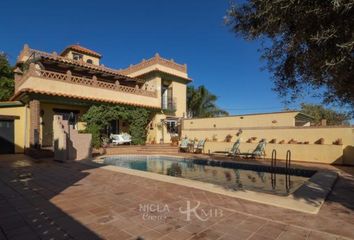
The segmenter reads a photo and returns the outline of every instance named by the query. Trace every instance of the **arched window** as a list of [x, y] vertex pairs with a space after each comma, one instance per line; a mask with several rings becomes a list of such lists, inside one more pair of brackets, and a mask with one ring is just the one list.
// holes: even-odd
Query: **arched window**
[[91, 59], [87, 59], [87, 61], [86, 62], [90, 64], [93, 64], [93, 61]]

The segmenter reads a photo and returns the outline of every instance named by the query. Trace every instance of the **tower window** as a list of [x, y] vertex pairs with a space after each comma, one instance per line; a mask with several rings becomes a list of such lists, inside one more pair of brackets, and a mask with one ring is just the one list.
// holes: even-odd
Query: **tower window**
[[81, 60], [83, 57], [83, 55], [78, 53], [73, 53], [73, 59], [76, 60]]
[[94, 64], [93, 63], [92, 59], [87, 59], [87, 61], [86, 62], [90, 64]]

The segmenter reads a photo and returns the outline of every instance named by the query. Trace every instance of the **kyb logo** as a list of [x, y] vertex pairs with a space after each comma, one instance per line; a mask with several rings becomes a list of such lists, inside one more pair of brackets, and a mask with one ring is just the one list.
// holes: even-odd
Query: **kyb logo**
[[187, 221], [191, 221], [192, 216], [194, 216], [201, 221], [207, 221], [211, 218], [222, 217], [223, 215], [223, 210], [221, 209], [215, 208], [211, 208], [205, 209], [199, 206], [201, 204], [198, 200], [196, 204], [192, 205], [190, 201], [187, 201], [186, 209], [184, 209], [181, 207], [179, 208], [179, 212], [186, 215], [186, 219]]

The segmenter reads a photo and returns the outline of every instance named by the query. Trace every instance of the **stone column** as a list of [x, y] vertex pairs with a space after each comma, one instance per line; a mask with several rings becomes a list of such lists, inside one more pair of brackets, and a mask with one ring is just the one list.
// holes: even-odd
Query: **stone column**
[[34, 148], [38, 148], [40, 147], [40, 143], [39, 139], [40, 135], [40, 104], [39, 100], [31, 100], [29, 104], [30, 110], [30, 147]]

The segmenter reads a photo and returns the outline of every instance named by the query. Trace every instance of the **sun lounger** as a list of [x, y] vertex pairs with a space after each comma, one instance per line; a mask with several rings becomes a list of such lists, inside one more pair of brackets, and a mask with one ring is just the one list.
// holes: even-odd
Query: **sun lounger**
[[190, 151], [189, 150], [189, 146], [190, 142], [189, 139], [185, 138], [183, 139], [182, 139], [179, 147], [179, 151], [186, 152]]
[[266, 141], [265, 139], [262, 139], [258, 144], [256, 148], [252, 152], [246, 153], [239, 153], [236, 155], [241, 156], [242, 156], [254, 158], [259, 157], [265, 157], [265, 153]]
[[131, 144], [131, 137], [130, 135], [126, 133], [121, 133], [123, 134], [111, 134], [110, 137], [112, 141], [112, 143], [118, 145], [127, 144]]
[[234, 157], [238, 155], [237, 154], [241, 153], [240, 152], [239, 148], [240, 144], [240, 139], [237, 139], [235, 143], [233, 145], [231, 149], [227, 151], [218, 151], [211, 153], [214, 155], [222, 155]]
[[206, 141], [205, 139], [203, 140], [199, 140], [195, 148], [194, 149], [194, 153], [202, 153], [204, 150], [204, 146]]

